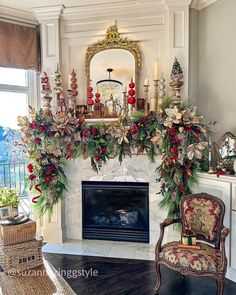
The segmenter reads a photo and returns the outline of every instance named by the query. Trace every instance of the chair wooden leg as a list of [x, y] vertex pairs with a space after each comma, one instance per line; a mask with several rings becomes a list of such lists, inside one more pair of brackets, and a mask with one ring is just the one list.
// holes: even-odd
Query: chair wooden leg
[[155, 288], [155, 294], [158, 294], [159, 288], [160, 290], [161, 282], [161, 276], [160, 265], [157, 261], [156, 265], [157, 279], [157, 284]]
[[224, 277], [217, 277], [217, 287], [218, 291], [217, 289], [217, 295], [223, 295], [224, 285]]

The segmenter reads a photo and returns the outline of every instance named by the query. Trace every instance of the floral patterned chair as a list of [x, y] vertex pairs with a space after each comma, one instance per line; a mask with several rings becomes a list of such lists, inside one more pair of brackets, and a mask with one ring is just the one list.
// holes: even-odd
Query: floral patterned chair
[[[218, 295], [223, 295], [224, 281], [227, 265], [227, 260], [225, 252], [225, 240], [230, 231], [229, 229], [223, 226], [223, 221], [225, 210], [224, 203], [216, 197], [203, 193], [202, 193], [185, 196], [183, 198], [180, 205], [180, 219], [171, 220], [167, 218], [164, 222], [160, 224], [160, 237], [157, 243], [155, 252], [156, 258], [157, 284], [155, 291], [157, 295], [161, 285], [161, 279], [160, 264], [163, 264], [172, 269], [180, 272], [185, 278], [185, 275], [206, 276], [216, 277], [218, 290]], [[192, 235], [196, 236], [201, 248], [199, 250], [182, 248], [178, 247], [179, 241], [170, 242], [166, 244], [162, 245], [165, 227], [175, 223], [179, 223], [182, 224], [182, 234]]]

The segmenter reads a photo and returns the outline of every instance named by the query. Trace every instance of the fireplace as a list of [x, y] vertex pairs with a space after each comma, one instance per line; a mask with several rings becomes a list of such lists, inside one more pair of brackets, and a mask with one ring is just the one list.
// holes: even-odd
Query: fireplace
[[149, 241], [149, 184], [141, 182], [119, 182], [87, 181], [82, 181], [82, 203], [83, 225], [82, 235], [84, 239], [111, 240], [139, 242], [148, 243]]

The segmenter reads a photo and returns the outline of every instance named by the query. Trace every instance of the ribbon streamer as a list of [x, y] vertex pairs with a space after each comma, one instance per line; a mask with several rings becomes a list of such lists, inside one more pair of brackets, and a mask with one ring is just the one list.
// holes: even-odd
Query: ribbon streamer
[[33, 203], [37, 203], [37, 201], [36, 201], [39, 197], [40, 199], [40, 197], [42, 193], [42, 192], [39, 185], [36, 185], [35, 188], [40, 194], [37, 196], [33, 197], [32, 201]]
[[71, 144], [69, 144], [66, 148], [66, 149], [68, 153], [67, 158], [66, 156], [66, 160], [70, 159], [73, 155], [73, 153], [71, 149], [70, 150]]

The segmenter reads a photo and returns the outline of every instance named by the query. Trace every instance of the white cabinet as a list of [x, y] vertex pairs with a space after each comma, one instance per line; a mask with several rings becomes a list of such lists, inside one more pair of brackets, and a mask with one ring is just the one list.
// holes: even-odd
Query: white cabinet
[[231, 232], [231, 260], [230, 258], [231, 265], [230, 265], [232, 269], [234, 269], [236, 273], [236, 254], [235, 256], [236, 250], [236, 183], [233, 183], [232, 186], [232, 213]]
[[224, 202], [225, 206], [225, 210], [224, 225], [231, 230], [230, 234], [227, 238], [226, 243], [226, 253], [228, 260], [228, 267], [226, 277], [236, 282], [236, 254], [235, 256], [236, 250], [236, 176], [220, 176], [218, 179], [216, 175], [211, 175], [206, 173], [202, 173], [199, 179], [198, 185], [194, 188], [193, 192], [197, 193], [202, 192], [210, 194], [215, 196], [219, 198]]

